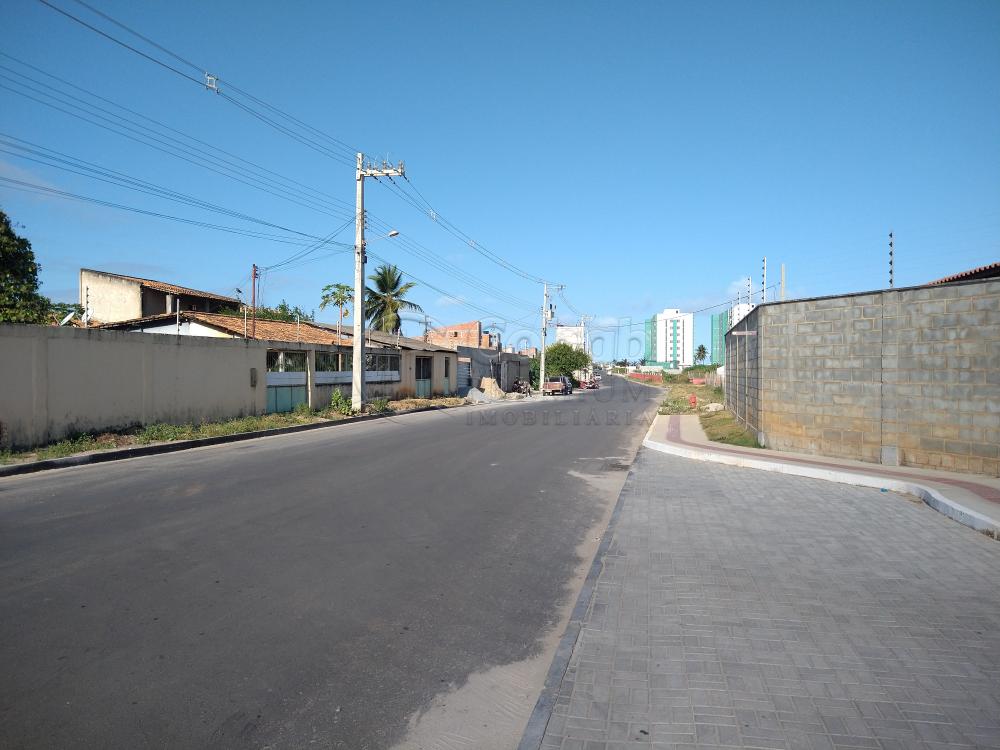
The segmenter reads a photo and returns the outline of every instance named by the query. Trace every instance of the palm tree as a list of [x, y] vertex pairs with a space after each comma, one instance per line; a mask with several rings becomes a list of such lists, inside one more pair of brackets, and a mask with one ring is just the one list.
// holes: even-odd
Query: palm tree
[[345, 316], [350, 314], [350, 310], [345, 311], [345, 307], [353, 301], [353, 290], [349, 285], [341, 283], [336, 283], [323, 287], [320, 308], [322, 310], [331, 305], [339, 307], [338, 330], [338, 343], [341, 338], [341, 328], [342, 322]]
[[695, 353], [695, 361], [697, 365], [704, 362], [708, 355], [707, 348], [703, 345], [699, 345]]
[[402, 272], [394, 265], [381, 264], [369, 278], [374, 283], [375, 289], [366, 286], [366, 316], [371, 326], [377, 330], [388, 333], [397, 334], [401, 331], [400, 311], [405, 310], [423, 312], [421, 307], [405, 298], [406, 293], [416, 286], [415, 282], [402, 283]]

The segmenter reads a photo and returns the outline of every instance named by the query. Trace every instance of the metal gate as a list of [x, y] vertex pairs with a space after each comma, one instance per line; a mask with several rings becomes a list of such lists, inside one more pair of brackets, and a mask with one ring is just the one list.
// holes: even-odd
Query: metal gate
[[456, 384], [458, 388], [467, 388], [472, 386], [471, 362], [459, 360], [457, 368], [457, 382]]
[[266, 409], [267, 413], [292, 412], [297, 405], [308, 403], [306, 386], [273, 386], [267, 386], [267, 405]]

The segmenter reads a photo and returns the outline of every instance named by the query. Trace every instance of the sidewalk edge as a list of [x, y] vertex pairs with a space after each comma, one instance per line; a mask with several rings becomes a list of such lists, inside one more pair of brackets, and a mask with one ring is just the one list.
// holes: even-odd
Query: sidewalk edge
[[634, 472], [631, 468], [620, 492], [606, 529], [578, 596], [565, 631], [560, 639], [541, 692], [527, 723], [517, 750], [539, 750], [560, 688], [596, 589], [596, 583], [603, 569], [604, 560], [618, 523], [625, 497], [625, 490]]
[[846, 471], [796, 465], [782, 462], [719, 453], [708, 450], [693, 449], [649, 439], [648, 435], [643, 441], [643, 446], [660, 452], [691, 459], [795, 475], [860, 486], [898, 491], [914, 495], [934, 510], [962, 524], [978, 531], [1000, 528], [1000, 521], [974, 511], [949, 498], [937, 489], [915, 482]]

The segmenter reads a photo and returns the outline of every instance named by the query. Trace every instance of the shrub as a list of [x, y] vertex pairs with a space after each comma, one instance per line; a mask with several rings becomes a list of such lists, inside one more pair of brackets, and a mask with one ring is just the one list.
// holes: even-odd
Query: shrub
[[307, 403], [300, 403], [295, 406], [294, 410], [294, 414], [303, 416], [305, 415], [309, 415], [313, 412]]
[[334, 388], [331, 398], [330, 407], [335, 411], [347, 416], [352, 416], [354, 412], [350, 398], [346, 397], [340, 389]]
[[375, 413], [384, 413], [392, 411], [388, 399], [380, 397], [370, 400], [368, 404], [370, 412]]

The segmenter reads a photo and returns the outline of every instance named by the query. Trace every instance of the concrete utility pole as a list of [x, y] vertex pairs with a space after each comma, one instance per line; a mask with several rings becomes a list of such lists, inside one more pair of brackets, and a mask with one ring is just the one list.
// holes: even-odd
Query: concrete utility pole
[[761, 302], [762, 304], [766, 302], [766, 284], [767, 262], [766, 255], [763, 259], [762, 270], [762, 285]]
[[363, 153], [356, 154], [356, 221], [354, 307], [352, 381], [352, 409], [359, 410], [363, 407], [365, 392], [365, 360], [364, 337], [365, 315], [364, 285], [366, 256], [364, 233], [365, 225], [364, 202], [364, 178], [369, 177], [381, 177], [406, 176], [403, 161], [393, 168], [384, 161], [379, 169], [369, 161], [366, 166]]
[[893, 232], [890, 231], [889, 236], [889, 287], [894, 288], [894, 237]]
[[594, 317], [593, 316], [587, 315], [580, 315], [580, 324], [582, 328], [582, 340], [583, 352], [590, 354], [590, 348], [587, 333], [587, 322]]
[[257, 281], [259, 277], [258, 267], [254, 263], [252, 266], [252, 276], [251, 280], [252, 286], [252, 301], [251, 308], [252, 312], [251, 329], [251, 337], [255, 339], [256, 321], [256, 297]]
[[540, 374], [539, 387], [542, 396], [544, 396], [545, 368], [545, 354], [548, 322], [553, 318], [553, 311], [552, 306], [549, 302], [548, 284], [543, 281], [543, 301], [541, 325], [541, 340], [540, 359], [539, 376]]
[[785, 301], [785, 265], [781, 263], [780, 270], [781, 277], [780, 282], [780, 297], [781, 301]]

